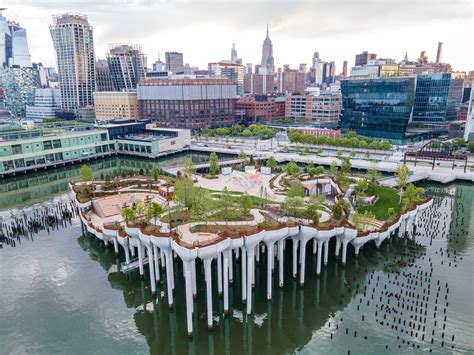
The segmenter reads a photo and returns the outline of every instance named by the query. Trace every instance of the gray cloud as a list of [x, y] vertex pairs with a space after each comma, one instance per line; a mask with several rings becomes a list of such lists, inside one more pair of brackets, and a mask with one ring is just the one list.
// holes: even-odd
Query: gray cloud
[[[266, 22], [270, 23], [271, 34], [276, 48], [279, 42], [301, 41], [309, 44], [324, 42], [333, 39], [335, 45], [346, 45], [344, 40], [349, 37], [360, 36], [359, 49], [370, 49], [371, 44], [364, 39], [378, 33], [383, 36], [388, 32], [393, 33], [399, 31], [400, 36], [407, 36], [411, 28], [430, 28], [433, 36], [441, 37], [446, 31], [438, 25], [449, 23], [455, 28], [460, 23], [470, 22], [472, 31], [472, 2], [464, 0], [442, 1], [420, 0], [365, 0], [361, 1], [337, 0], [312, 1], [308, 0], [248, 0], [234, 1], [212, 0], [198, 1], [112, 0], [78, 0], [74, 1], [54, 0], [21, 0], [21, 8], [34, 9], [48, 16], [40, 20], [46, 28], [50, 23], [52, 14], [66, 11], [86, 13], [97, 34], [96, 47], [105, 48], [108, 43], [121, 42], [157, 42], [153, 46], [157, 48], [161, 47], [161, 43], [176, 43], [176, 48], [186, 48], [190, 45], [185, 38], [178, 37], [173, 41], [174, 32], [182, 32], [185, 28], [194, 41], [202, 41], [203, 50], [218, 52], [215, 46], [225, 46], [226, 51], [233, 39], [221, 38], [217, 32], [213, 38], [199, 37], [198, 28], [211, 25], [232, 31], [234, 37], [255, 41], [255, 43], [240, 43], [239, 47], [244, 50], [260, 46], [263, 39]], [[472, 53], [472, 34], [466, 33], [470, 37], [464, 39], [464, 50], [469, 49]], [[19, 5], [17, 0], [7, 0], [5, 6], [13, 9]], [[388, 57], [398, 55], [404, 48], [394, 48], [391, 53], [383, 54]], [[409, 42], [417, 37], [417, 32], [412, 35], [404, 41]], [[389, 38], [396, 45], [400, 38]], [[205, 53], [192, 53], [202, 57]], [[425, 42], [421, 36], [418, 41]], [[459, 27], [457, 32], [464, 32]], [[420, 42], [419, 47], [426, 46]], [[195, 61], [203, 62], [202, 58]], [[299, 61], [306, 61], [302, 57]]]

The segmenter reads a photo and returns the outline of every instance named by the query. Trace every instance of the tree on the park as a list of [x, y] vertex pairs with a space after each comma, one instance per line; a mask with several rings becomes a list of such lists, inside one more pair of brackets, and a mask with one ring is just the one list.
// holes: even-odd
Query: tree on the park
[[203, 189], [197, 189], [196, 193], [195, 191], [193, 202], [192, 201], [191, 217], [196, 220], [200, 220], [204, 218], [209, 206], [209, 201], [207, 192]]
[[295, 162], [293, 161], [292, 161], [288, 163], [285, 168], [285, 172], [289, 175], [293, 175], [299, 172], [299, 168]]
[[372, 192], [373, 194], [374, 192], [376, 180], [380, 178], [381, 174], [379, 171], [373, 168], [369, 169], [368, 168], [366, 175], [367, 175], [367, 179], [371, 182]]
[[209, 160], [210, 165], [209, 170], [210, 174], [214, 176], [218, 175], [220, 167], [218, 157], [216, 153], [214, 152], [213, 151], [210, 155]]
[[331, 206], [333, 207], [331, 208], [333, 217], [337, 220], [341, 220], [345, 218], [345, 209], [349, 207], [348, 206], [346, 202], [341, 198]]
[[80, 178], [82, 182], [89, 182], [93, 180], [93, 173], [91, 169], [88, 165], [84, 164], [81, 168], [79, 174]]
[[154, 165], [151, 171], [151, 175], [154, 181], [157, 181], [159, 176], [159, 171], [157, 167], [155, 166]]
[[356, 190], [359, 196], [363, 197], [366, 196], [366, 193], [368, 189], [368, 183], [366, 179], [359, 179], [356, 184]]
[[147, 206], [147, 210], [146, 212], [148, 219], [153, 219], [154, 224], [156, 224], [157, 218], [164, 213], [164, 207], [159, 203], [155, 201], [151, 201]]
[[400, 189], [400, 203], [401, 201], [403, 196], [403, 192], [407, 185], [409, 179], [410, 173], [409, 169], [405, 163], [404, 163], [397, 166], [395, 174], [397, 185]]
[[121, 216], [126, 222], [127, 223], [131, 221], [135, 218], [135, 212], [132, 208], [128, 207], [125, 207], [121, 212]]
[[338, 174], [338, 170], [339, 170], [337, 162], [334, 159], [330, 165], [329, 174], [333, 177], [334, 177]]
[[298, 214], [299, 210], [303, 208], [304, 204], [304, 200], [303, 197], [297, 197], [299, 196], [295, 197], [287, 197], [284, 203], [283, 204], [283, 209], [287, 215], [293, 216], [297, 214]]
[[192, 176], [196, 173], [196, 169], [193, 163], [192, 159], [187, 159], [185, 165], [185, 170], [186, 176], [192, 178]]
[[346, 157], [344, 157], [342, 158], [341, 167], [341, 175], [346, 175], [350, 173], [351, 169], [351, 163], [350, 158]]
[[173, 199], [181, 205], [188, 209], [190, 209], [192, 206], [195, 194], [196, 187], [194, 185], [192, 180], [186, 177], [176, 179], [174, 186]]
[[271, 156], [267, 159], [266, 164], [266, 166], [272, 169], [272, 171], [276, 168], [278, 164], [274, 157], [272, 156]]
[[245, 150], [240, 150], [238, 155], [238, 159], [242, 161], [242, 164], [246, 165], [247, 163], [247, 156], [245, 152], [243, 151]]
[[241, 213], [244, 215], [247, 215], [250, 211], [253, 205], [252, 200], [252, 198], [247, 194], [242, 195], [239, 200]]
[[288, 197], [304, 197], [304, 187], [302, 183], [298, 181], [293, 181], [295, 182], [291, 182], [290, 188], [288, 189], [287, 194]]

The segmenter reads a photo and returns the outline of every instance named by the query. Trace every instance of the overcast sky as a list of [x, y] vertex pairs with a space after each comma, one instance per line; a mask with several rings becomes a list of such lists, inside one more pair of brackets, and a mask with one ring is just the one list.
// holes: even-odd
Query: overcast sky
[[77, 12], [87, 14], [94, 29], [95, 52], [97, 58], [104, 58], [109, 43], [129, 43], [142, 44], [144, 52], [148, 55], [148, 67], [156, 60], [160, 51], [162, 61], [166, 50], [184, 52], [184, 62], [207, 69], [207, 62], [230, 58], [230, 49], [234, 42], [243, 62], [257, 64], [261, 59], [261, 46], [265, 37], [266, 23], [270, 24], [270, 36], [273, 42], [275, 63], [278, 68], [287, 63], [296, 68], [301, 62], [310, 65], [313, 52], [318, 51], [322, 60], [336, 62], [337, 73], [342, 70], [342, 60], [348, 60], [350, 66], [354, 65], [354, 55], [364, 50], [376, 53], [380, 57], [401, 60], [407, 50], [410, 61], [417, 58], [421, 50], [425, 50], [431, 60], [435, 59], [438, 40], [444, 43], [443, 61], [452, 64], [454, 70], [473, 70], [473, 35], [474, 31], [473, 8], [471, 0], [301, 0], [242, 0], [238, 1], [212, 0], [188, 1], [158, 0], [3, 0], [1, 6], [9, 8], [3, 13], [7, 18], [17, 20], [27, 31], [32, 61], [55, 67], [54, 51], [48, 27], [52, 22], [52, 15], [64, 12]]

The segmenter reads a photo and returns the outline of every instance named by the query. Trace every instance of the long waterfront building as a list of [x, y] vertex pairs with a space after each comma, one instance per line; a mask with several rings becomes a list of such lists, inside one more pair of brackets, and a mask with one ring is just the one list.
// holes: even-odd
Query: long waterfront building
[[113, 154], [121, 154], [150, 157], [152, 158], [181, 150], [190, 145], [190, 130], [158, 128], [146, 121], [133, 122], [129, 121], [112, 122], [102, 126], [84, 125], [59, 124], [53, 127], [40, 126], [36, 128], [26, 130], [22, 129], [4, 132], [0, 134], [0, 177], [25, 171], [58, 166]]

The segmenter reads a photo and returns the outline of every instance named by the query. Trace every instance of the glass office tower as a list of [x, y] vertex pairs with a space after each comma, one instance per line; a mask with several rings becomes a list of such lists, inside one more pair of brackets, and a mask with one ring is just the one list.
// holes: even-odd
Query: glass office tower
[[416, 79], [416, 86], [414, 107], [412, 120], [418, 122], [443, 122], [456, 120], [462, 98], [463, 83], [463, 79], [451, 79], [451, 73], [437, 73], [433, 74], [419, 74]]
[[343, 132], [351, 131], [355, 131], [357, 134], [395, 141], [403, 141], [405, 137], [414, 101], [415, 91], [415, 79], [412, 77], [402, 77], [398, 78], [358, 79], [342, 80], [341, 89], [343, 101], [343, 108], [340, 124]]

